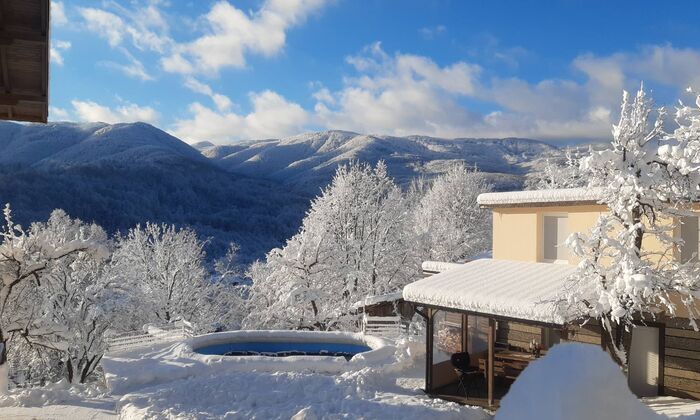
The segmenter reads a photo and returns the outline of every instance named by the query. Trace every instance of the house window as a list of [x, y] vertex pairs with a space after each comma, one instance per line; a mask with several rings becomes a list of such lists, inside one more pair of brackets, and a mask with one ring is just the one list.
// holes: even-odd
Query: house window
[[682, 263], [684, 263], [692, 259], [697, 260], [698, 258], [699, 226], [698, 217], [685, 217], [681, 219], [681, 228], [680, 226], [681, 239], [685, 242], [681, 247], [680, 259]]
[[568, 250], [565, 244], [568, 234], [568, 217], [565, 215], [545, 215], [543, 219], [543, 259], [549, 262], [564, 261], [568, 261]]

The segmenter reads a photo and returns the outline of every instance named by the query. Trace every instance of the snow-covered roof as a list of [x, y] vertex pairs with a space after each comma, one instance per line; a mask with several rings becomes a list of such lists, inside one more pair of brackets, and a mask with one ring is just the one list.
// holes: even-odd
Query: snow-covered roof
[[600, 190], [597, 188], [570, 188], [568, 189], [531, 190], [525, 191], [500, 192], [484, 193], [479, 195], [477, 199], [478, 203], [483, 206], [490, 207], [513, 205], [536, 204], [563, 203], [596, 202], [600, 200]]
[[451, 269], [459, 267], [465, 264], [461, 263], [454, 263], [438, 261], [424, 261], [422, 264], [422, 270], [424, 271], [440, 273]]
[[403, 296], [406, 301], [485, 314], [561, 325], [567, 321], [554, 302], [563, 290], [567, 277], [574, 272], [575, 266], [564, 264], [538, 263], [504, 260], [485, 259], [473, 261], [415, 282], [404, 287]]
[[351, 309], [357, 309], [364, 306], [368, 306], [386, 302], [393, 302], [402, 299], [402, 291], [392, 293], [380, 295], [370, 296], [365, 297], [364, 299], [354, 303], [351, 307]]

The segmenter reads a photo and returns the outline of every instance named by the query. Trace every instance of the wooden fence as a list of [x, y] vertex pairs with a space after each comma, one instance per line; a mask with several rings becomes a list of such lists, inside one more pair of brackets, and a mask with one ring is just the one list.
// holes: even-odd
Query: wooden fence
[[362, 328], [362, 333], [387, 338], [395, 340], [408, 333], [408, 324], [402, 320], [401, 316], [366, 316], [363, 317]]
[[185, 339], [193, 336], [193, 330], [191, 324], [186, 321], [177, 321], [171, 324], [145, 327], [148, 331], [137, 331], [125, 333], [113, 336], [107, 339], [108, 353], [122, 352], [128, 350], [150, 346], [151, 345]]

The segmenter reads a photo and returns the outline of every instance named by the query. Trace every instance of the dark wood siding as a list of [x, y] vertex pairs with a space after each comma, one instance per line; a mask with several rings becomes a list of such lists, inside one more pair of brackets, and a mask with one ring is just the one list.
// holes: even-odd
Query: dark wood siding
[[591, 321], [582, 326], [578, 325], [571, 325], [568, 329], [568, 341], [597, 345], [602, 346], [602, 329], [598, 322], [594, 321]]
[[694, 331], [689, 325], [688, 319], [670, 319], [666, 321], [664, 359], [664, 394], [669, 395], [688, 398], [700, 399], [700, 332]]
[[530, 343], [533, 339], [541, 343], [542, 341], [542, 328], [537, 326], [522, 324], [522, 323], [499, 321], [496, 336], [496, 342], [499, 344], [506, 344], [511, 347], [513, 347], [528, 351]]

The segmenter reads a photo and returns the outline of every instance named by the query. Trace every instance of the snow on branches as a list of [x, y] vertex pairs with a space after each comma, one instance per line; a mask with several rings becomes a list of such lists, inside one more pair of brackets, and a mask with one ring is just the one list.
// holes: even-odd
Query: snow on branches
[[689, 261], [679, 261], [679, 251], [684, 244], [678, 234], [684, 217], [692, 216], [691, 205], [699, 200], [700, 166], [700, 112], [697, 107], [680, 106], [676, 113], [677, 128], [669, 133], [664, 128], [665, 110], [655, 108], [642, 87], [633, 98], [625, 92], [622, 103], [620, 121], [613, 128], [612, 148], [593, 152], [581, 161], [580, 170], [589, 181], [589, 187], [600, 187], [601, 201], [610, 210], [602, 214], [590, 232], [571, 235], [567, 243], [581, 260], [566, 296], [572, 316], [588, 316], [599, 319], [608, 331], [616, 326], [628, 329], [637, 321], [655, 317], [663, 312], [673, 317], [682, 305], [693, 327], [699, 314], [694, 298], [700, 287], [700, 267], [697, 256]]
[[489, 250], [491, 243], [491, 213], [480, 207], [476, 200], [479, 194], [491, 191], [492, 187], [478, 171], [468, 169], [463, 165], [455, 165], [444, 174], [437, 178], [418, 202], [414, 210], [414, 227], [417, 238], [416, 243], [423, 246], [421, 253], [422, 259], [449, 262], [455, 262]]
[[[83, 280], [94, 272], [94, 266], [102, 264], [108, 256], [108, 242], [106, 234], [99, 226], [70, 218], [61, 210], [53, 211], [47, 223], [34, 223], [27, 231], [13, 222], [9, 205], [4, 210], [5, 224], [0, 236], [0, 341], [5, 349], [21, 347], [34, 349], [35, 360], [22, 360], [27, 364], [37, 362], [44, 371], [51, 371], [59, 365], [67, 368], [69, 380], [78, 369], [83, 378], [93, 371], [96, 364], [89, 361], [95, 355], [90, 349], [95, 342], [86, 346], [86, 341], [95, 340], [76, 324], [96, 321], [97, 312], [93, 310], [91, 303], [92, 291]], [[10, 358], [17, 356], [17, 352], [10, 352]]]
[[412, 261], [411, 243], [403, 226], [407, 210], [401, 192], [387, 174], [385, 165], [381, 162], [374, 168], [368, 165], [353, 163], [339, 168], [329, 186], [313, 201], [299, 233], [290, 239], [284, 248], [270, 251], [265, 264], [259, 263], [252, 266], [248, 273], [253, 281], [248, 302], [252, 305], [249, 316], [244, 320], [244, 327], [327, 329], [352, 326], [357, 319], [350, 314], [351, 305], [366, 296], [382, 294], [398, 290], [415, 277], [417, 264]]
[[[225, 281], [212, 281], [205, 267], [205, 242], [199, 239], [196, 232], [189, 228], [178, 229], [171, 225], [148, 223], [144, 226], [137, 226], [129, 231], [127, 235], [118, 237], [116, 249], [112, 258], [112, 274], [119, 283], [124, 285], [136, 292], [138, 297], [134, 299], [133, 327], [137, 328], [146, 323], [168, 323], [182, 318], [194, 324], [196, 329], [202, 331], [210, 331], [214, 324], [228, 324], [235, 308], [229, 303], [229, 298], [233, 292], [229, 283]], [[237, 247], [232, 246], [227, 255], [230, 261], [234, 259]]]
[[285, 248], [272, 250], [266, 260], [252, 265], [247, 274], [253, 280], [248, 292], [248, 313], [243, 322], [244, 328], [356, 329], [358, 318], [354, 304], [368, 296], [380, 295], [400, 291], [403, 286], [419, 277], [421, 260], [429, 258], [438, 258], [453, 261], [488, 248], [490, 221], [487, 212], [479, 208], [475, 197], [490, 188], [481, 175], [460, 165], [451, 169], [428, 185], [424, 185], [405, 195], [388, 175], [384, 163], [380, 161], [374, 168], [366, 164], [354, 163], [339, 168], [329, 186], [314, 200], [298, 234], [288, 240]]

